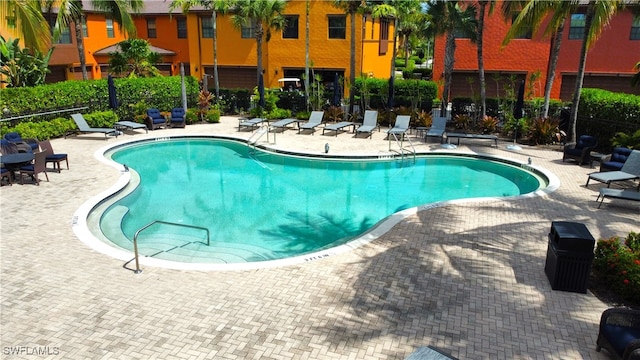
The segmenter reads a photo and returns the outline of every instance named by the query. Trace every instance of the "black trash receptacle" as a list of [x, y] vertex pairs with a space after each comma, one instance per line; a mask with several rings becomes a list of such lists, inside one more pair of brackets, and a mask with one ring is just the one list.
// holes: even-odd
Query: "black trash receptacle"
[[594, 250], [595, 240], [584, 224], [572, 222], [565, 222], [559, 221], [552, 223], [549, 235], [547, 255], [545, 266], [545, 272], [549, 280], [553, 290], [557, 290], [584, 293], [586, 293], [592, 263], [594, 256]]

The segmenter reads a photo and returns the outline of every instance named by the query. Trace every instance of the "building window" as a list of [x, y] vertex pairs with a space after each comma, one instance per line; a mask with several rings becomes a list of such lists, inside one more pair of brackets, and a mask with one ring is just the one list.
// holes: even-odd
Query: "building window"
[[256, 31], [255, 33], [256, 26], [255, 22], [251, 20], [251, 23], [247, 25], [242, 24], [241, 29], [241, 38], [248, 38], [252, 39], [256, 37]]
[[86, 17], [83, 16], [82, 19], [82, 34], [83, 38], [87, 38], [88, 36], [88, 32], [87, 21]]
[[187, 23], [185, 18], [176, 18], [177, 22], [177, 37], [182, 39], [187, 38]]
[[284, 16], [286, 23], [285, 27], [283, 31], [283, 38], [288, 39], [298, 39], [299, 25], [299, 16], [295, 15], [297, 16]]
[[586, 15], [584, 14], [572, 14], [571, 19], [568, 40], [582, 40], [584, 35]]
[[[59, 37], [56, 43], [57, 44], [70, 44], [72, 43], [71, 38], [70, 28], [67, 26], [63, 26], [60, 28], [60, 32]], [[56, 22], [54, 18], [49, 21], [51, 31], [53, 32], [54, 27]]]
[[156, 19], [154, 18], [148, 18], [146, 19], [147, 23], [147, 34], [148, 38], [156, 38], [157, 36], [156, 23]]
[[328, 15], [328, 35], [329, 39], [346, 39], [346, 15]]
[[631, 28], [630, 36], [630, 40], [640, 40], [640, 15], [635, 15], [637, 16], [634, 16]]
[[388, 50], [389, 28], [389, 20], [386, 18], [381, 18], [380, 21], [380, 26], [379, 49], [379, 54], [382, 55], [386, 54]]
[[12, 16], [13, 17], [6, 17], [6, 23], [8, 28], [15, 29], [16, 27], [16, 18]]
[[201, 17], [201, 28], [202, 38], [213, 38], [213, 26], [211, 17]]
[[[527, 26], [525, 25], [521, 32], [515, 36], [515, 39], [532, 39], [532, 28], [531, 26]], [[511, 19], [513, 24], [518, 16], [519, 16], [519, 13], [514, 13], [516, 14], [513, 14]]]
[[106, 18], [106, 23], [107, 37], [110, 38], [115, 38], [114, 29], [113, 19], [109, 18]]

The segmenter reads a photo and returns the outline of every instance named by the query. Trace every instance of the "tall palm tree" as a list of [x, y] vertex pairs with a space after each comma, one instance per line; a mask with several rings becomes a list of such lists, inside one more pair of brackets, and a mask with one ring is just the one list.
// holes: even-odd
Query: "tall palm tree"
[[3, 22], [12, 19], [14, 22], [16, 33], [16, 37], [22, 39], [26, 47], [33, 48], [45, 52], [49, 49], [51, 42], [51, 35], [49, 25], [45, 20], [42, 13], [41, 4], [39, 0], [4, 0], [0, 2], [0, 18]]
[[[82, 74], [84, 80], [88, 80], [88, 74], [86, 70], [86, 60], [84, 52], [84, 45], [82, 28], [84, 23], [84, 12], [82, 0], [45, 0], [48, 9], [58, 8], [58, 11], [54, 31], [54, 39], [57, 40], [63, 27], [68, 27], [73, 23], [76, 36], [77, 45]], [[90, 3], [95, 10], [103, 11], [112, 17], [117, 24], [130, 36], [135, 36], [136, 30], [134, 22], [130, 12], [139, 12], [144, 6], [142, 0], [92, 0]]]
[[601, 32], [622, 4], [624, 0], [593, 0], [588, 3], [586, 10], [584, 30], [578, 71], [572, 102], [572, 109], [570, 118], [571, 130], [571, 139], [576, 139], [576, 130], [577, 116], [586, 65], [587, 53], [588, 49], [596, 42]]
[[201, 6], [212, 11], [213, 45], [214, 80], [216, 100], [219, 99], [220, 93], [218, 70], [217, 41], [217, 14], [225, 15], [229, 10], [231, 4], [227, 1], [221, 0], [173, 0], [170, 5], [170, 11], [180, 7], [185, 15], [194, 6]]
[[232, 24], [238, 29], [250, 24], [255, 26], [255, 35], [257, 46], [257, 74], [256, 83], [258, 83], [263, 70], [262, 46], [263, 40], [269, 42], [272, 29], [278, 31], [282, 29], [285, 25], [286, 20], [282, 14], [286, 6], [286, 0], [262, 0], [258, 1], [252, 0], [236, 0], [233, 4], [232, 8], [234, 13], [231, 17]]
[[640, 62], [637, 62], [634, 67], [634, 68], [637, 72], [632, 78], [632, 86], [636, 87], [640, 87]]
[[506, 35], [503, 44], [507, 44], [513, 38], [524, 31], [533, 30], [533, 32], [537, 31], [543, 20], [548, 19], [548, 22], [543, 34], [551, 38], [551, 45], [549, 57], [549, 64], [545, 84], [545, 93], [542, 117], [548, 117], [550, 99], [551, 95], [551, 91], [555, 77], [555, 72], [559, 56], [565, 23], [572, 13], [576, 11], [579, 4], [575, 1], [549, 0], [530, 0], [526, 1], [511, 1], [503, 2], [502, 11], [504, 17], [510, 19], [515, 12], [520, 12], [514, 20], [510, 29]]
[[309, 81], [310, 59], [310, 0], [306, 0], [305, 19], [305, 75], [304, 79], [305, 89], [305, 98], [306, 110], [309, 111], [310, 102], [309, 101]]
[[446, 35], [446, 40], [444, 60], [444, 87], [442, 96], [441, 115], [446, 117], [454, 66], [454, 58], [456, 46], [455, 42], [456, 30], [473, 40], [475, 39], [476, 21], [475, 9], [472, 5], [465, 8], [461, 8], [457, 1], [436, 0], [432, 0], [429, 4], [428, 14], [435, 20], [431, 23], [434, 35]]
[[349, 15], [350, 19], [350, 73], [349, 82], [352, 88], [349, 98], [349, 114], [353, 114], [353, 110], [355, 99], [355, 95], [353, 90], [353, 86], [355, 83], [356, 73], [356, 33], [355, 29], [356, 25], [356, 13], [365, 9], [367, 5], [365, 0], [334, 0], [334, 5], [339, 8], [344, 10]]
[[488, 14], [492, 14], [495, 4], [495, 0], [478, 0], [478, 7], [477, 30], [477, 37], [476, 41], [477, 51], [480, 94], [481, 119], [486, 118], [486, 90], [484, 66], [483, 43], [484, 22], [485, 14], [487, 11], [487, 6], [489, 6]]

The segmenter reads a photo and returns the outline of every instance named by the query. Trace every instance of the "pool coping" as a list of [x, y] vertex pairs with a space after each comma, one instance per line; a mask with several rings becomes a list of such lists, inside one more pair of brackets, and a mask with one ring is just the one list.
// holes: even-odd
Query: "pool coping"
[[[203, 271], [237, 271], [289, 266], [313, 261], [345, 253], [372, 242], [389, 231], [402, 220], [419, 212], [450, 205], [494, 200], [511, 201], [540, 196], [547, 196], [559, 188], [560, 180], [554, 173], [536, 165], [527, 164], [504, 157], [489, 154], [459, 151], [418, 152], [414, 155], [463, 156], [504, 162], [514, 166], [521, 167], [547, 179], [548, 183], [546, 187], [527, 194], [507, 197], [488, 197], [459, 199], [435, 202], [406, 209], [392, 214], [381, 220], [365, 233], [341, 245], [307, 254], [281, 259], [256, 262], [224, 264], [200, 263], [185, 263], [139, 256], [140, 265], [178, 270]], [[103, 254], [128, 263], [135, 259], [132, 252], [117, 248], [96, 237], [89, 229], [88, 222], [89, 214], [98, 206], [126, 188], [131, 180], [131, 173], [128, 168], [105, 157], [104, 154], [117, 148], [133, 144], [184, 138], [223, 139], [236, 141], [250, 145], [247, 139], [232, 136], [218, 135], [179, 135], [132, 140], [124, 140], [102, 147], [95, 152], [94, 156], [98, 161], [119, 171], [121, 175], [112, 186], [87, 200], [75, 211], [72, 220], [72, 230], [78, 239], [90, 248]], [[358, 154], [337, 154], [305, 153], [285, 150], [261, 144], [255, 146], [260, 149], [284, 155], [331, 159], [385, 159], [402, 157], [396, 153]]]

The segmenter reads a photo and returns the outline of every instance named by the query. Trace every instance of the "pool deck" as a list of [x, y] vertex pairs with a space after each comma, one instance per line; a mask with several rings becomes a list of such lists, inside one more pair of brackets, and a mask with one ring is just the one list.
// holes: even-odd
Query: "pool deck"
[[[96, 252], [80, 241], [72, 229], [72, 216], [84, 202], [114, 185], [121, 173], [96, 159], [96, 150], [123, 141], [188, 134], [227, 135], [247, 139], [254, 133], [238, 129], [237, 117], [223, 117], [220, 124], [189, 125], [185, 128], [135, 132], [106, 140], [99, 134], [51, 140], [56, 153], [69, 153], [70, 170], [49, 174], [40, 186], [16, 184], [0, 188], [1, 326], [2, 358], [136, 359], [404, 359], [421, 346], [431, 345], [460, 359], [609, 359], [606, 351], [595, 353], [599, 317], [608, 306], [592, 295], [552, 290], [544, 271], [548, 234], [552, 220], [583, 222], [596, 239], [627, 235], [631, 231], [638, 231], [640, 204], [621, 200], [607, 201], [597, 210], [598, 182], [585, 189], [587, 174], [598, 170], [562, 161], [561, 151], [524, 146], [517, 152], [505, 150], [508, 142], [499, 141], [497, 148], [484, 141], [464, 141], [455, 151], [491, 154], [537, 165], [555, 173], [562, 185], [548, 196], [509, 200], [484, 200], [430, 208], [405, 218], [384, 235], [370, 243], [343, 254], [286, 267], [238, 271], [182, 271], [144, 266], [140, 275], [123, 268], [123, 262]], [[388, 154], [389, 145], [382, 130], [369, 139], [354, 137], [353, 133], [299, 134], [294, 129], [277, 134], [274, 147], [285, 150], [323, 153], [327, 143], [332, 154]], [[417, 151], [445, 151], [434, 141], [426, 144], [412, 137]]]

